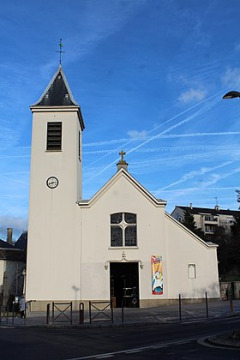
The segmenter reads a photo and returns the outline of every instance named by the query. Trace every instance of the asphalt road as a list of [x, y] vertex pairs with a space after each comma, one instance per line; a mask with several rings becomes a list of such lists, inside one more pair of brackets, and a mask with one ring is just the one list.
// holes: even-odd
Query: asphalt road
[[226, 359], [231, 360], [240, 359], [240, 350], [211, 347], [203, 345], [198, 340], [222, 331], [232, 330], [240, 327], [240, 321], [239, 317], [234, 317], [225, 319], [205, 320], [200, 322], [190, 323], [137, 326], [90, 328], [29, 328], [6, 328], [0, 327], [0, 360], [38, 360], [42, 359], [57, 360], [104, 359], [108, 358], [136, 360], [147, 359], [155, 360], [164, 357], [168, 359], [192, 359], [196, 360], [219, 359]]

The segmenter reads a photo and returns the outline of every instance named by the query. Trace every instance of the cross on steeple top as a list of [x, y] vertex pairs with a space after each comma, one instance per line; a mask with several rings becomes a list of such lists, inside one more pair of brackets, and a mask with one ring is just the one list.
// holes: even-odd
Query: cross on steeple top
[[58, 49], [57, 53], [58, 51], [60, 56], [59, 61], [60, 66], [62, 62], [62, 53], [64, 53], [64, 51], [62, 51], [63, 46], [62, 42], [62, 38], [60, 38], [59, 43], [59, 51]]

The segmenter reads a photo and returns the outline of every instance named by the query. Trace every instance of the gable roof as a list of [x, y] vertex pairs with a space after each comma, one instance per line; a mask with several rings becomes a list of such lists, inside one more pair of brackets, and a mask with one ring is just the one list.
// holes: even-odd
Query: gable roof
[[90, 206], [100, 199], [107, 190], [121, 177], [123, 177], [129, 181], [136, 188], [141, 192], [143, 196], [144, 196], [156, 206], [164, 206], [168, 203], [164, 200], [155, 198], [150, 192], [146, 189], [131, 175], [130, 175], [128, 171], [123, 168], [121, 168], [121, 169], [117, 171], [115, 175], [96, 193], [90, 200], [82, 200], [76, 203], [80, 206], [85, 207], [86, 207]]
[[209, 214], [217, 216], [218, 215], [227, 215], [235, 217], [239, 217], [240, 215], [240, 211], [235, 210], [223, 209], [219, 209], [213, 208], [215, 209], [207, 208], [194, 207], [184, 206], [175, 206], [175, 209], [179, 208], [183, 210], [184, 211], [190, 211], [191, 214]]
[[20, 261], [25, 261], [25, 255], [23, 251], [8, 243], [7, 242], [0, 239], [0, 260]]
[[28, 231], [24, 231], [20, 236], [18, 240], [17, 240], [15, 244], [15, 248], [23, 250], [26, 250], [27, 246]]
[[0, 239], [0, 249], [14, 249], [14, 246], [11, 244], [10, 244], [7, 242]]

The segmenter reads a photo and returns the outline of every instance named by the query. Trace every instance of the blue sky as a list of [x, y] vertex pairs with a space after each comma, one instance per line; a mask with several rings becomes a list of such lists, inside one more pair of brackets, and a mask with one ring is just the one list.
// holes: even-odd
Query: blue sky
[[240, 99], [222, 100], [222, 96], [229, 90], [240, 90], [240, 37], [238, 33], [240, 14], [240, 4], [239, 0], [146, 0], [75, 0], [49, 1], [12, 0], [1, 4], [0, 22], [1, 51], [0, 70], [1, 86], [0, 113], [0, 238], [6, 238], [6, 227], [13, 227], [15, 239], [27, 228], [31, 134], [31, 113], [29, 108], [41, 95], [58, 67], [59, 61], [58, 46], [59, 38], [63, 38], [63, 68], [74, 97], [81, 106], [86, 128], [83, 135], [83, 197], [88, 200], [115, 172], [120, 150], [125, 150], [130, 173], [155, 196], [168, 201], [166, 210], [171, 213], [175, 206], [192, 204], [199, 207], [214, 207], [217, 201], [221, 208], [238, 209], [235, 190], [240, 187]]

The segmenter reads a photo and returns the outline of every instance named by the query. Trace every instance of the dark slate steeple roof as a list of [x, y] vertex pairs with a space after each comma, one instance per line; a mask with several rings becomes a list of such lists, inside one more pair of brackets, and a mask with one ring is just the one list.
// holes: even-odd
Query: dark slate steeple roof
[[77, 106], [78, 110], [79, 120], [83, 131], [84, 127], [84, 123], [79, 105], [74, 99], [68, 84], [67, 80], [61, 66], [61, 64], [51, 80], [49, 84], [37, 102], [33, 104], [30, 108], [37, 107], [49, 107], [54, 106], [58, 107], [73, 106]]
[[60, 65], [57, 71], [54, 75], [48, 86], [40, 98], [33, 106], [70, 106], [74, 105], [75, 106], [79, 106], [73, 97], [66, 79], [61, 66]]

